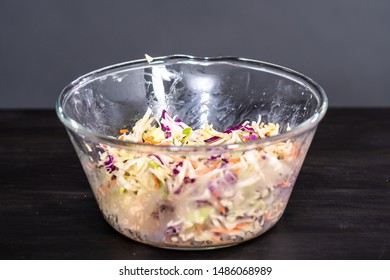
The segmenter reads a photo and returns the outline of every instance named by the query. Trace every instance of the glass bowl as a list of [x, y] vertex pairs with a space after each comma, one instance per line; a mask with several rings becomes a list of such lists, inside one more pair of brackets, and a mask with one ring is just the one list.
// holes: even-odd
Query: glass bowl
[[[56, 104], [57, 113], [68, 132], [102, 213], [107, 222], [120, 233], [136, 241], [159, 247], [177, 249], [209, 249], [234, 245], [261, 235], [277, 223], [283, 213], [318, 124], [327, 110], [327, 98], [322, 88], [308, 77], [289, 69], [265, 62], [233, 57], [196, 57], [184, 55], [175, 55], [127, 62], [100, 69], [83, 76], [68, 85], [62, 92]], [[257, 139], [240, 143], [188, 146], [165, 146], [119, 140], [120, 131], [127, 127], [130, 131], [136, 122], [143, 117], [149, 107], [156, 119], [166, 110], [172, 116], [176, 116], [195, 130], [211, 123], [217, 131], [226, 131], [246, 121], [256, 121], [278, 124], [280, 134], [269, 134]], [[199, 165], [210, 168], [198, 170]], [[158, 168], [165, 172], [157, 174]]]

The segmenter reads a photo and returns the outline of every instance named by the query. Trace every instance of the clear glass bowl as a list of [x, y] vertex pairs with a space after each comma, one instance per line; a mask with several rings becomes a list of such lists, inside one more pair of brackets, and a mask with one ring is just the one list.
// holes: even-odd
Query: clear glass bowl
[[[218, 57], [212, 58], [174, 55], [155, 58], [151, 61], [140, 60], [123, 63], [97, 70], [81, 77], [67, 86], [60, 95], [56, 105], [57, 114], [65, 126], [83, 167], [99, 206], [107, 222], [122, 234], [134, 240], [157, 247], [181, 249], [208, 249], [234, 245], [261, 235], [273, 226], [282, 215], [318, 124], [327, 110], [327, 97], [320, 86], [304, 75], [283, 67], [259, 61], [230, 57]], [[164, 109], [177, 116], [195, 129], [211, 123], [216, 130], [223, 131], [247, 120], [257, 121], [260, 115], [262, 121], [280, 124], [280, 135], [237, 144], [210, 146], [163, 146], [126, 142], [118, 139], [119, 131], [125, 127], [131, 128], [145, 113], [148, 107], [152, 109], [154, 116], [159, 117]], [[213, 173], [197, 174], [197, 182], [188, 182], [176, 175], [173, 169], [184, 159], [191, 159], [192, 163], [216, 160], [220, 167]], [[139, 166], [133, 162], [144, 162], [148, 159], [159, 162], [168, 171], [166, 180], [159, 182], [164, 187], [157, 187], [151, 182], [136, 177], [135, 168], [143, 168], [144, 173], [152, 172], [152, 166]], [[183, 180], [180, 192], [172, 189], [169, 180]], [[232, 163], [232, 158], [242, 158], [238, 165]], [[122, 174], [121, 181], [116, 174]], [[127, 164], [131, 159], [134, 165]], [[229, 178], [227, 174], [235, 175]]]

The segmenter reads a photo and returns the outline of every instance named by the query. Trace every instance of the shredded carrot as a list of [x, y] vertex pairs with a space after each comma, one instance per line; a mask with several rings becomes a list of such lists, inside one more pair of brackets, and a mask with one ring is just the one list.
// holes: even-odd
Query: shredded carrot
[[271, 220], [276, 218], [277, 217], [277, 213], [271, 213], [267, 212], [263, 214], [265, 215], [264, 216], [265, 220]]
[[281, 146], [285, 145], [285, 143], [274, 143], [273, 145], [278, 147]]
[[124, 140], [124, 135], [122, 135], [118, 138], [121, 140]]
[[183, 161], [183, 158], [180, 157], [172, 156], [172, 159], [177, 162]]
[[213, 165], [212, 166], [203, 168], [195, 171], [197, 175], [201, 176], [217, 168], [219, 164], [218, 162]]
[[195, 173], [199, 176], [201, 176], [209, 172], [209, 169], [207, 168], [202, 168], [204, 169], [196, 170]]
[[209, 172], [213, 170], [214, 169], [210, 168], [205, 167], [205, 168], [198, 170], [195, 171], [196, 174], [200, 176], [201, 176], [208, 173]]
[[244, 142], [248, 142], [253, 140], [249, 137], [245, 137], [244, 135], [243, 140]]
[[229, 163], [237, 163], [241, 161], [242, 160], [238, 157], [239, 158], [231, 158], [229, 159]]
[[212, 238], [211, 236], [212, 241], [216, 242], [220, 241], [220, 237], [218, 236], [213, 235]]
[[127, 129], [121, 129], [120, 132], [121, 134], [129, 132], [129, 130]]
[[284, 188], [289, 188], [291, 185], [291, 183], [286, 180], [282, 180], [280, 181], [276, 184]]
[[200, 165], [195, 161], [191, 161], [191, 164], [194, 169], [195, 169]]
[[220, 228], [216, 228], [210, 229], [211, 232], [216, 233], [232, 233], [237, 232], [241, 230], [246, 227], [250, 226], [253, 223], [249, 222], [244, 222], [237, 225], [237, 226], [232, 229]]
[[231, 229], [231, 230], [223, 228], [214, 228], [209, 230], [211, 231], [209, 232], [218, 233], [232, 233], [240, 231], [237, 229]]
[[244, 222], [239, 224], [233, 229], [240, 229], [245, 228], [253, 224], [250, 222]]
[[153, 176], [152, 176], [154, 180], [155, 187], [157, 190], [160, 186], [158, 178], [153, 174]]
[[93, 170], [95, 168], [95, 164], [90, 162], [89, 161], [86, 165], [86, 168], [89, 170]]
[[151, 143], [149, 144], [160, 144], [160, 142], [155, 141], [152, 139], [148, 137], [144, 136], [143, 140], [144, 138], [145, 142]]
[[104, 196], [108, 193], [109, 189], [105, 186], [100, 186], [102, 187], [98, 188], [98, 191]]
[[239, 167], [236, 167], [233, 169], [235, 173], [235, 175], [239, 174], [241, 172], [242, 168], [238, 166]]
[[197, 231], [199, 233], [203, 232], [203, 228], [202, 225], [198, 224], [196, 224], [195, 227], [195, 231]]
[[219, 209], [221, 213], [221, 214], [225, 214], [226, 213], [226, 209], [218, 199], [216, 199], [216, 202]]
[[299, 147], [297, 143], [293, 143], [292, 146], [290, 155], [294, 157], [296, 157], [298, 155], [299, 151]]

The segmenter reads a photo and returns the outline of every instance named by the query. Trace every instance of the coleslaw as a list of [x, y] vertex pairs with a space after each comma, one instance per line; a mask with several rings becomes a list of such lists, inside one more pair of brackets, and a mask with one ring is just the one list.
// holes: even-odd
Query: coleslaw
[[[205, 154], [150, 154], [99, 144], [99, 154], [100, 160], [97, 167], [102, 179], [95, 192], [104, 216], [123, 234], [138, 241], [162, 247], [212, 247], [228, 245], [250, 239], [266, 231], [281, 217], [291, 192], [295, 179], [294, 169], [299, 148], [297, 143], [289, 141], [272, 144], [262, 148], [236, 152], [229, 151], [213, 154], [209, 152]], [[189, 146], [213, 146], [246, 142], [277, 135], [280, 129], [278, 124], [261, 122], [261, 117], [256, 121], [247, 121], [222, 132], [215, 130], [211, 124], [199, 129], [194, 129], [176, 117], [172, 117], [164, 109], [160, 119], [153, 116], [150, 108], [134, 127], [120, 129], [119, 140], [156, 145]]]

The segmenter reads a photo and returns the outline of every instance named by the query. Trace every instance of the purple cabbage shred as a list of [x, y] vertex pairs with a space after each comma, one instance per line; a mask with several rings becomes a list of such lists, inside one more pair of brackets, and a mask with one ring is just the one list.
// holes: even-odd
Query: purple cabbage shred
[[183, 166], [183, 162], [181, 162], [183, 161], [179, 162], [173, 170], [173, 173], [176, 175], [180, 173], [180, 170], [179, 172], [178, 167], [182, 167]]
[[236, 126], [235, 126], [224, 131], [223, 133], [231, 133], [233, 131], [238, 130], [242, 128], [242, 125], [238, 125]]
[[244, 125], [238, 125], [236, 126], [235, 126], [224, 131], [224, 133], [231, 133], [233, 131], [237, 130], [244, 129], [251, 132], [255, 132], [254, 129], [248, 126]]
[[248, 126], [241, 126], [248, 131], [253, 132], [255, 132], [254, 129]]
[[173, 174], [177, 175], [178, 174], [181, 172], [176, 168], [173, 169]]
[[257, 140], [259, 137], [258, 136], [253, 134], [254, 135], [244, 136], [244, 138], [250, 141], [255, 140]]
[[208, 187], [209, 191], [213, 194], [215, 194], [215, 190], [216, 192], [214, 185], [210, 183], [209, 182]]
[[165, 126], [165, 125], [161, 123], [161, 129], [164, 131], [169, 131], [170, 130], [169, 126]]
[[188, 177], [184, 177], [183, 181], [185, 184], [194, 183], [195, 181], [195, 179], [193, 178]]
[[221, 138], [217, 136], [212, 136], [214, 137], [209, 138], [203, 141], [206, 143], [209, 143], [214, 142], [220, 139], [221, 139]]
[[222, 156], [220, 155], [212, 155], [209, 159], [208, 157], [208, 161], [211, 161], [216, 159]]
[[114, 171], [115, 170], [115, 166], [113, 165], [114, 159], [115, 158], [111, 155], [108, 155], [108, 159], [105, 163], [104, 161], [104, 166], [106, 167], [107, 171], [111, 172], [110, 173]]
[[206, 200], [196, 200], [196, 203], [199, 205], [207, 205], [212, 206], [212, 203], [210, 201]]
[[[240, 130], [240, 129], [244, 129], [250, 132], [255, 132], [253, 128], [250, 127], [245, 125], [246, 126], [241, 125], [237, 125], [224, 131], [223, 133], [225, 133], [229, 134], [233, 131]], [[211, 143], [216, 141], [220, 139], [222, 139], [218, 136], [214, 136], [210, 138], [209, 138], [203, 141], [206, 143]], [[251, 140], [254, 140], [258, 138], [256, 138], [251, 138]]]
[[181, 193], [183, 186], [184, 185], [180, 185], [179, 188], [174, 191], [174, 194], [177, 195]]
[[165, 233], [167, 235], [172, 235], [177, 233], [178, 231], [175, 227], [171, 226], [170, 226], [166, 228]]
[[166, 116], [167, 112], [165, 109], [162, 111], [162, 119], [166, 119], [165, 114]]
[[163, 161], [162, 160], [158, 155], [154, 154], [150, 154], [147, 156], [153, 156], [158, 159], [161, 164], [164, 165]]
[[225, 174], [225, 178], [228, 183], [235, 183], [237, 182], [237, 178], [236, 177], [232, 172], [228, 171]]

